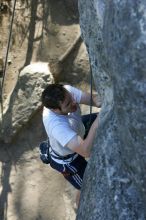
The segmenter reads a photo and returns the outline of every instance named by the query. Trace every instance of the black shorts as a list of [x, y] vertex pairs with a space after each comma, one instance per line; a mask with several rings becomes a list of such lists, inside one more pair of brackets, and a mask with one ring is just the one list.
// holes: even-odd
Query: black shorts
[[52, 159], [50, 162], [50, 166], [54, 169], [62, 173], [66, 180], [68, 180], [76, 189], [80, 190], [82, 185], [83, 177], [85, 171], [86, 165], [87, 167], [87, 162], [84, 157], [83, 157], [79, 155], [71, 162], [66, 164], [60, 164], [56, 162]]

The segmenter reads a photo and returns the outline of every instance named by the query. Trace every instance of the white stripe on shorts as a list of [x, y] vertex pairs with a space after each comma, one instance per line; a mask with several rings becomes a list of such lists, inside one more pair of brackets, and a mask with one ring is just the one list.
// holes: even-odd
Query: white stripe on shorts
[[[81, 186], [82, 184], [82, 180], [78, 174], [74, 174], [76, 175], [73, 175], [73, 178], [78, 185]], [[75, 173], [77, 172], [77, 169], [75, 167], [71, 166], [68, 164], [65, 165], [69, 168], [69, 169]]]

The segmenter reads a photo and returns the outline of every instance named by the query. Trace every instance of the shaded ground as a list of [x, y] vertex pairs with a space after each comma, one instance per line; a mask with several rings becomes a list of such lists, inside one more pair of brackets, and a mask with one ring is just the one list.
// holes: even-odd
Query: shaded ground
[[52, 220], [67, 219], [74, 219], [75, 215], [73, 208], [73, 200], [70, 200], [71, 194], [74, 190], [67, 183], [60, 174], [59, 174], [46, 165], [42, 164], [39, 159], [38, 148], [38, 143], [45, 138], [45, 135], [41, 120], [41, 115], [39, 112], [30, 122], [19, 134], [16, 140], [10, 145], [1, 145], [1, 151], [0, 155], [1, 165], [1, 184], [0, 207], [0, 213], [1, 219], [7, 219], [11, 220], [22, 219], [48, 219]]

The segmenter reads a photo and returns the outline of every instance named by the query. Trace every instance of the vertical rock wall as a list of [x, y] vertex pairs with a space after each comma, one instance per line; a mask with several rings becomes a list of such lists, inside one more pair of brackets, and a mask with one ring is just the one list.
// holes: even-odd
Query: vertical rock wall
[[87, 47], [91, 63], [96, 88], [102, 97], [103, 103], [100, 115], [100, 121], [96, 139], [85, 175], [81, 196], [80, 206], [78, 211], [77, 220], [118, 220], [131, 220], [146, 219], [146, 174], [145, 170], [146, 166], [146, 4], [145, 0], [134, 1], [132, 0], [111, 0], [107, 1], [103, 0], [79, 0], [80, 24], [83, 38]]

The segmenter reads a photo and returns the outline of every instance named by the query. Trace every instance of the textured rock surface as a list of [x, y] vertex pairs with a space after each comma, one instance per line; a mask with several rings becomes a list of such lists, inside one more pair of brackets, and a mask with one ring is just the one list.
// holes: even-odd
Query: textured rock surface
[[40, 101], [42, 91], [46, 85], [46, 83], [53, 83], [54, 81], [53, 77], [49, 69], [48, 64], [49, 63], [37, 62], [39, 63], [34, 63], [27, 66], [20, 72], [19, 79], [13, 91], [9, 96], [5, 102], [4, 105], [3, 114], [1, 120], [1, 126], [0, 139], [7, 143], [11, 142], [11, 140], [20, 129], [24, 125], [25, 125], [41, 106], [41, 99]]
[[108, 1], [102, 0], [95, 0], [87, 1], [79, 0], [80, 22], [83, 38], [87, 46], [91, 62], [93, 74], [96, 84], [96, 88], [101, 95], [103, 102], [102, 109], [100, 115], [100, 122], [94, 147], [92, 152], [92, 156], [85, 174], [81, 200], [79, 209], [77, 219], [92, 220], [114, 220], [118, 219], [123, 220], [129, 220], [146, 219], [146, 176], [145, 172], [146, 162], [146, 72], [146, 4], [144, 0], [138, 1], [131, 0], [127, 1], [112, 0]]

